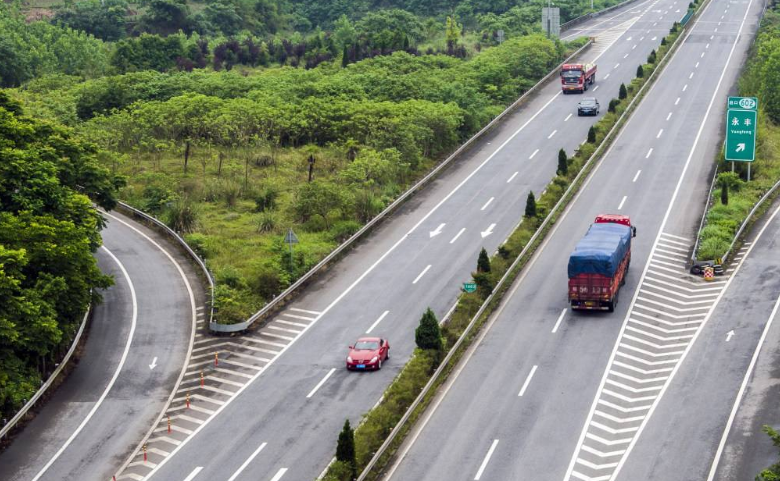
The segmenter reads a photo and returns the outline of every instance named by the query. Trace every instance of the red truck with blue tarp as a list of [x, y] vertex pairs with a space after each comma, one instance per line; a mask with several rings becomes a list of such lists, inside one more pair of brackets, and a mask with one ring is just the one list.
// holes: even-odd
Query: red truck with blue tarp
[[561, 79], [562, 91], [565, 94], [573, 91], [582, 93], [588, 89], [588, 85], [594, 83], [597, 69], [596, 64], [563, 64], [561, 70], [560, 75]]
[[632, 239], [636, 234], [636, 229], [627, 215], [598, 215], [585, 235], [576, 245], [570, 256], [568, 264], [568, 297], [572, 310], [606, 310], [613, 313], [618, 301], [619, 288], [625, 283], [625, 277], [630, 264]]

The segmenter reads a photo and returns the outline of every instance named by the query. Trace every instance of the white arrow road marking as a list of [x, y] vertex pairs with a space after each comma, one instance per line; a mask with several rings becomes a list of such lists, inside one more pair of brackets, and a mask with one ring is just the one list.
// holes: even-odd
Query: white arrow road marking
[[496, 225], [497, 224], [493, 223], [487, 229], [487, 230], [481, 232], [481, 237], [484, 238], [492, 234], [493, 232], [493, 230]]
[[518, 395], [518, 397], [522, 397], [524, 394], [530, 382], [536, 371], [538, 366], [534, 365], [531, 370], [524, 383]]
[[734, 330], [732, 330], [728, 332], [726, 338], [726, 342], [729, 342], [731, 339], [735, 334]]
[[479, 481], [493, 453], [499, 441], [498, 439], [495, 439], [492, 444], [483, 461], [475, 477], [474, 476], [474, 481]]
[[745, 150], [746, 144], [744, 143], [738, 143], [737, 145], [736, 152], [740, 152]]
[[429, 236], [430, 234], [430, 238], [432, 238], [442, 233], [442, 230], [446, 224], [447, 223], [443, 223], [439, 225], [436, 230], [432, 231], [430, 231]]
[[157, 361], [158, 357], [154, 357], [152, 362], [149, 366], [150, 370], [153, 370], [157, 365]]
[[268, 444], [264, 441], [250, 456], [239, 468], [227, 481], [234, 481], [244, 470], [248, 465], [264, 448]]
[[186, 481], [192, 481], [199, 473], [203, 468], [204, 467], [197, 467], [183, 480]]

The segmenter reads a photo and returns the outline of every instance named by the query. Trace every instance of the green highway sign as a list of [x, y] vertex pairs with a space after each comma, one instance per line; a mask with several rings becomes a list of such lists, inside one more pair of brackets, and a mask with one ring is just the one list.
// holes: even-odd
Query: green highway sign
[[464, 282], [463, 285], [463, 290], [468, 293], [471, 293], [477, 290], [477, 286], [475, 282]]
[[725, 160], [751, 162], [755, 160], [755, 149], [757, 130], [757, 99], [753, 97], [729, 97], [726, 124]]

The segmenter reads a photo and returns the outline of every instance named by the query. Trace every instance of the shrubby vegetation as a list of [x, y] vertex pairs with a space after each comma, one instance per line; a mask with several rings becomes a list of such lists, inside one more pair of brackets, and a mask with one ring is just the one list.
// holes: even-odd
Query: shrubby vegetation
[[92, 206], [93, 201], [108, 210], [115, 205], [115, 189], [122, 183], [99, 164], [94, 147], [77, 139], [70, 131], [47, 122], [36, 121], [24, 115], [21, 106], [0, 91], [0, 417], [9, 419], [34, 393], [67, 348], [92, 298], [91, 289], [110, 286], [111, 280], [100, 272], [92, 254], [101, 244], [99, 233], [104, 221]]
[[[559, 61], [566, 48], [539, 35], [511, 39], [468, 60], [440, 54], [417, 56], [404, 52], [367, 59], [343, 67], [334, 61], [309, 70], [286, 67], [242, 71], [138, 72], [78, 82], [67, 76], [47, 77], [31, 82], [15, 93], [38, 115], [53, 118], [74, 127], [101, 148], [104, 165], [130, 178], [121, 196], [134, 205], [160, 217], [188, 237], [216, 273], [218, 318], [223, 322], [239, 322], [283, 290], [390, 203], [405, 188], [463, 140], [484, 125]], [[301, 240], [292, 253], [282, 241], [284, 232], [292, 226]]]
[[[731, 164], [724, 161], [722, 151], [718, 157], [718, 177], [711, 201], [711, 205], [706, 214], [705, 226], [701, 233], [697, 258], [702, 259], [719, 259], [726, 253], [739, 227], [755, 204], [780, 178], [780, 107], [780, 93], [777, 86], [777, 80], [780, 75], [780, 15], [776, 7], [765, 12], [756, 41], [753, 46], [747, 66], [740, 79], [740, 95], [759, 97], [758, 134], [756, 149], [756, 161], [751, 164], [751, 180], [747, 182], [747, 165], [738, 161], [735, 166], [735, 173], [731, 174]], [[722, 195], [724, 185], [728, 191], [727, 197]]]

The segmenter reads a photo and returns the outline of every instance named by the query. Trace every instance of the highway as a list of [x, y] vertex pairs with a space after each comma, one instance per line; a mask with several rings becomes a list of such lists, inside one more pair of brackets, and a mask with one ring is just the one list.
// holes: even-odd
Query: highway
[[101, 271], [114, 277], [116, 285], [102, 292], [103, 302], [95, 307], [81, 358], [69, 376], [35, 417], [0, 456], [0, 480], [108, 480], [153, 423], [168, 399], [172, 388], [178, 379], [190, 346], [197, 306], [202, 306], [204, 298], [198, 279], [184, 257], [171, 248], [158, 234], [114, 212], [107, 214], [108, 224], [102, 233], [103, 245], [96, 254]]
[[[678, 376], [691, 364], [686, 358], [699, 334], [713, 331], [708, 321], [727, 284], [723, 278], [709, 284], [687, 275], [685, 269], [706, 197], [712, 159], [718, 152], [726, 98], [749, 47], [763, 5], [752, 0], [744, 3], [713, 0], [588, 182], [512, 290], [421, 423], [407, 441], [385, 479], [564, 480], [706, 479], [682, 469], [690, 457], [681, 452], [680, 418], [708, 404], [691, 403], [684, 412], [686, 385]], [[632, 249], [632, 265], [615, 314], [572, 314], [566, 303], [566, 263], [569, 254], [596, 214], [605, 212], [629, 214], [639, 230]], [[662, 472], [634, 469], [661, 451], [673, 458]], [[708, 363], [713, 378], [726, 374]], [[707, 432], [689, 432], [690, 436], [707, 439]], [[652, 429], [662, 422], [667, 430]], [[713, 334], [721, 342], [721, 331]], [[681, 416], [669, 418], [670, 411]]]
[[[335, 439], [346, 417], [354, 423], [379, 400], [383, 391], [410, 356], [414, 347], [414, 330], [424, 309], [430, 305], [441, 318], [452, 306], [463, 282], [469, 279], [481, 247], [494, 251], [520, 220], [528, 190], [540, 193], [554, 175], [561, 146], [571, 153], [585, 138], [594, 119], [576, 117], [577, 95], [563, 96], [555, 80], [510, 117], [467, 155], [408, 203], [268, 325], [241, 338], [197, 337], [193, 356], [169, 413], [175, 417], [172, 432], [166, 433], [164, 422], [154, 429], [162, 431], [146, 441], [151, 450], [146, 464], [138, 451], [132, 459], [132, 466], [118, 478], [172, 480], [313, 479], [321, 473], [335, 452]], [[600, 98], [604, 113], [609, 99], [616, 96], [621, 82], [628, 83], [650, 52], [685, 8], [683, 1], [658, 1], [635, 2], [606, 19], [592, 20], [603, 24], [596, 44], [582, 59], [599, 63], [597, 82], [590, 92]], [[343, 367], [347, 346], [366, 332], [390, 339], [392, 358], [379, 373], [347, 373]], [[191, 401], [189, 409], [184, 403], [188, 394]]]
[[[623, 469], [619, 479], [675, 480], [684, 479], [718, 480], [753, 479], [761, 470], [778, 461], [778, 454], [769, 437], [760, 430], [763, 425], [776, 426], [778, 417], [777, 389], [777, 349], [780, 327], [777, 314], [780, 301], [780, 257], [776, 255], [780, 230], [780, 209], [775, 209], [765, 228], [757, 226], [758, 238], [754, 235], [738, 255], [743, 261], [699, 338], [677, 374], [678, 378], [668, 392], [631, 457]], [[663, 443], [650, 443], [658, 439], [665, 439]], [[732, 423], [729, 417], [738, 414]], [[735, 402], [739, 410], [734, 412]]]

